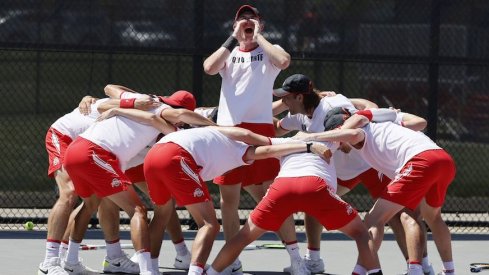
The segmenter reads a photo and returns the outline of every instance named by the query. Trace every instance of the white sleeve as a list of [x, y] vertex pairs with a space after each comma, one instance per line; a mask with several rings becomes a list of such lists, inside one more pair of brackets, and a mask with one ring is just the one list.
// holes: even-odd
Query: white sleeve
[[301, 125], [301, 123], [297, 116], [295, 115], [292, 116], [289, 111], [286, 117], [282, 118], [279, 122], [279, 126], [285, 130], [291, 131], [296, 130], [302, 130]]

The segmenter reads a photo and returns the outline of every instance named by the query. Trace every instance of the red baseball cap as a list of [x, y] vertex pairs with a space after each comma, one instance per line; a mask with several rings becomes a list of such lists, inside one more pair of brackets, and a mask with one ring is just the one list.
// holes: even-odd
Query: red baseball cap
[[258, 9], [250, 5], [242, 5], [238, 10], [236, 13], [235, 17], [235, 21], [237, 21], [238, 17], [243, 13], [248, 11], [249, 12], [253, 13], [256, 17], [260, 18], [260, 15]]
[[189, 92], [184, 90], [180, 90], [175, 92], [171, 95], [169, 97], [165, 97], [159, 96], [160, 101], [161, 101], [166, 104], [176, 107], [182, 107], [191, 111], [193, 111], [196, 107], [196, 102], [195, 98], [192, 93]]

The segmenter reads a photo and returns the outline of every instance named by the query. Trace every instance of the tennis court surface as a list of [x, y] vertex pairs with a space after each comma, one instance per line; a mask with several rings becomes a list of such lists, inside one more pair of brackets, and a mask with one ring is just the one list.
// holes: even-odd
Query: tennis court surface
[[[37, 274], [37, 269], [44, 256], [46, 231], [0, 231], [0, 263], [2, 267], [0, 274], [4, 275], [31, 274]], [[326, 271], [330, 274], [351, 274], [357, 255], [355, 243], [339, 233], [323, 233], [321, 248], [321, 254], [326, 264]], [[471, 274], [468, 265], [472, 262], [489, 262], [489, 234], [453, 234], [453, 251], [457, 274]], [[283, 268], [290, 264], [287, 252], [283, 249], [260, 249], [243, 251], [240, 256], [245, 274], [277, 274], [282, 273]], [[391, 275], [401, 274], [405, 269], [405, 263], [392, 235], [387, 233], [379, 253], [384, 274]], [[175, 253], [173, 246], [170, 241], [164, 241], [160, 256], [160, 271], [164, 274], [186, 274], [186, 271], [172, 269]], [[98, 270], [102, 270], [102, 263], [106, 250], [92, 250], [90, 251], [81, 251], [80, 256], [85, 264], [90, 267]], [[430, 235], [428, 250], [431, 262], [437, 272], [441, 270], [442, 264]], [[88, 230], [84, 244], [104, 244], [102, 233], [98, 230]], [[210, 264], [224, 243], [221, 233], [215, 242], [209, 260]], [[279, 243], [275, 235], [268, 233], [252, 244]], [[304, 233], [298, 233], [299, 246], [301, 247], [301, 254], [305, 253], [306, 246]], [[193, 230], [184, 233], [188, 247], [196, 234]], [[122, 243], [130, 243], [129, 231], [122, 231], [121, 236]], [[134, 252], [131, 248], [124, 251], [131, 256]], [[482, 271], [480, 274], [489, 273], [489, 271]]]

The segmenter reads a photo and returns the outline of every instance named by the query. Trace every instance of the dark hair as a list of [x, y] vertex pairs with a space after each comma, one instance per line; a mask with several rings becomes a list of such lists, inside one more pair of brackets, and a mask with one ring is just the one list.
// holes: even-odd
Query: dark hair
[[305, 110], [308, 111], [315, 109], [319, 104], [321, 99], [321, 98], [318, 93], [314, 91], [315, 92], [306, 93], [302, 93], [303, 97], [303, 105]]

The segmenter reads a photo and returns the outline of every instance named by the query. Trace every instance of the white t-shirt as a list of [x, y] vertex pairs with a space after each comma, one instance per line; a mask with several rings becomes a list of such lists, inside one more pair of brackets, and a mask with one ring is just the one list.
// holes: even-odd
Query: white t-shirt
[[126, 166], [126, 170], [140, 165], [144, 163], [144, 160], [147, 154], [152, 147], [156, 142], [156, 139], [153, 140], [135, 156], [128, 161]]
[[[319, 177], [325, 180], [328, 185], [336, 192], [337, 186], [336, 174], [334, 162], [332, 161], [328, 164], [327, 162], [317, 155], [312, 153], [296, 153], [284, 156], [280, 158], [281, 168], [277, 178], [284, 177], [292, 177], [315, 176]], [[338, 148], [338, 143], [324, 142], [333, 152]]]
[[354, 178], [366, 171], [370, 169], [371, 167], [363, 158], [357, 150], [352, 149], [349, 153], [345, 153], [340, 150], [335, 151], [333, 155], [333, 159], [335, 164], [336, 170], [336, 174], [339, 179], [346, 181]]
[[[274, 65], [261, 47], [248, 52], [240, 51], [237, 46], [231, 53], [227, 60], [223, 69], [219, 72], [222, 78], [217, 124], [224, 126], [233, 126], [243, 122], [254, 123], [272, 123], [272, 112], [273, 90], [274, 81], [281, 70]], [[277, 44], [273, 46], [281, 48]]]
[[340, 94], [330, 97], [323, 97], [313, 113], [312, 118], [307, 117], [307, 115], [303, 114], [299, 114], [291, 115], [289, 112], [287, 116], [280, 120], [279, 124], [283, 129], [291, 131], [296, 130], [312, 133], [323, 132], [324, 130], [324, 120], [328, 112], [333, 108], [338, 107], [342, 107], [347, 108], [351, 112], [355, 112], [357, 111], [354, 106], [349, 99], [344, 96]]
[[359, 151], [364, 160], [371, 166], [391, 179], [394, 179], [404, 165], [414, 156], [422, 152], [433, 149], [439, 149], [441, 148], [423, 133], [414, 131], [391, 122], [386, 122], [382, 123], [370, 123], [362, 128], [365, 134], [365, 139], [363, 147]]
[[221, 133], [218, 130], [207, 127], [195, 128], [174, 132], [164, 136], [158, 143], [163, 143], [172, 142], [179, 145], [192, 155], [197, 165], [203, 167], [199, 174], [205, 182], [221, 175], [230, 170], [240, 166], [252, 163], [253, 162], [245, 163], [243, 157], [249, 146], [245, 143], [232, 140]]
[[204, 117], [208, 118], [209, 116], [217, 107], [199, 107], [194, 110], [194, 112]]
[[100, 104], [110, 99], [107, 98], [97, 100], [94, 104], [91, 104], [91, 110], [89, 114], [85, 115], [81, 114], [78, 108], [76, 108], [71, 112], [63, 116], [54, 122], [51, 127], [66, 135], [71, 137], [71, 139], [75, 139], [77, 137], [83, 132], [90, 127], [100, 115], [97, 108]]
[[[84, 132], [80, 136], [100, 146], [106, 150], [111, 152], [116, 155], [121, 165], [121, 168], [124, 172], [128, 167], [128, 162], [153, 141], [160, 133], [157, 129], [149, 125], [142, 124], [121, 116], [116, 116], [111, 118], [95, 123]], [[163, 110], [171, 107], [163, 103], [160, 107], [148, 111], [157, 115], [160, 115]]]

